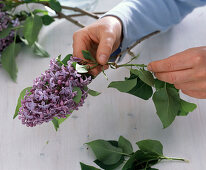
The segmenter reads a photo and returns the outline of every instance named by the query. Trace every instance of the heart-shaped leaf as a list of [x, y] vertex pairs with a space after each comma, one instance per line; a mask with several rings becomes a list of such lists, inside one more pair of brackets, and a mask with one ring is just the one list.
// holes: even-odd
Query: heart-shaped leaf
[[32, 87], [28, 87], [22, 90], [18, 99], [17, 104], [15, 111], [15, 115], [14, 113], [13, 119], [15, 119], [19, 112], [19, 110], [21, 106], [21, 100], [25, 98], [24, 97], [26, 93], [26, 92], [30, 92], [30, 91]]
[[122, 149], [118, 147], [113, 146], [112, 144], [107, 141], [101, 140], [97, 140], [87, 143], [86, 144], [90, 146], [94, 153], [97, 159], [102, 162], [106, 165], [110, 165], [115, 164], [120, 161], [121, 158], [123, 153], [122, 154]]
[[156, 154], [160, 156], [164, 155], [163, 154], [163, 146], [159, 141], [155, 140], [143, 140], [136, 143], [138, 145], [139, 149], [145, 152], [151, 152]]

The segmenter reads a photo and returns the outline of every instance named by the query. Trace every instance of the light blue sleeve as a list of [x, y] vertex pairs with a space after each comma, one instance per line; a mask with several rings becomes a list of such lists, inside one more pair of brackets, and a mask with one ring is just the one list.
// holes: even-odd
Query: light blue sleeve
[[183, 18], [195, 8], [206, 4], [206, 0], [124, 0], [119, 4], [104, 15], [104, 16], [111, 15], [118, 17], [122, 21], [123, 29], [123, 38], [121, 50], [124, 50], [137, 40], [146, 35], [155, 31], [165, 31], [175, 24], [179, 23]]

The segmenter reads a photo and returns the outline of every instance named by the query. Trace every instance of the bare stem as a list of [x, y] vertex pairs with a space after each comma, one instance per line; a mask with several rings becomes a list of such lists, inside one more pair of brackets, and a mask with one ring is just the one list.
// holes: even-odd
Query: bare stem
[[82, 28], [86, 27], [78, 21], [66, 15], [61, 12], [56, 13], [58, 14], [58, 18], [64, 18], [76, 25]]
[[82, 9], [77, 7], [73, 7], [65, 6], [62, 5], [62, 9], [72, 10], [73, 11], [78, 12], [85, 15], [92, 17], [96, 19], [99, 19], [99, 16], [95, 14]]
[[164, 160], [162, 159], [169, 160], [173, 160], [182, 161], [188, 163], [189, 163], [189, 160], [186, 160], [182, 158], [178, 158], [168, 157], [160, 157], [160, 159]]
[[138, 40], [132, 45], [117, 55], [117, 57], [121, 56], [123, 53], [128, 52], [131, 56], [131, 53], [133, 57], [133, 53], [131, 52], [131, 48], [132, 49], [137, 45], [143, 41], [151, 37], [156, 34], [160, 33], [160, 31], [156, 31], [154, 32], [153, 32], [143, 37]]

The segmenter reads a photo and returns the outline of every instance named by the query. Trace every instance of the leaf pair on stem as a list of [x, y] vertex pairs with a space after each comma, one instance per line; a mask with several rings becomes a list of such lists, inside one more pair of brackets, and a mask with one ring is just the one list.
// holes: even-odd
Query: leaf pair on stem
[[[137, 142], [136, 143], [139, 148], [140, 149], [134, 152], [133, 149], [132, 144], [127, 139], [122, 136], [120, 136], [118, 141], [113, 141], [97, 140], [86, 143], [92, 150], [97, 158], [94, 162], [97, 165], [101, 168], [106, 170], [110, 170], [115, 169], [119, 167], [123, 170], [158, 170], [154, 168], [151, 167], [154, 165], [158, 163], [163, 160], [177, 160], [187, 162], [189, 162], [185, 160], [180, 158], [169, 158], [164, 156], [163, 153], [163, 147], [161, 143], [159, 141], [155, 140], [144, 140]], [[80, 162], [81, 168], [83, 170], [98, 170], [100, 169], [81, 163]]]

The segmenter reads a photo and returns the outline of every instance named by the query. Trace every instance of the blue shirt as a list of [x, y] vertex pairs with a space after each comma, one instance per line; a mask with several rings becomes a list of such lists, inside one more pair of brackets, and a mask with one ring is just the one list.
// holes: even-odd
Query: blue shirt
[[136, 41], [142, 37], [146, 35], [155, 31], [166, 31], [172, 26], [178, 23], [189, 13], [195, 8], [201, 6], [206, 5], [206, 0], [123, 0], [123, 1], [104, 15], [104, 16], [109, 15], [115, 16], [119, 18], [122, 22], [123, 28], [123, 38], [121, 50], [124, 50], [131, 45]]

